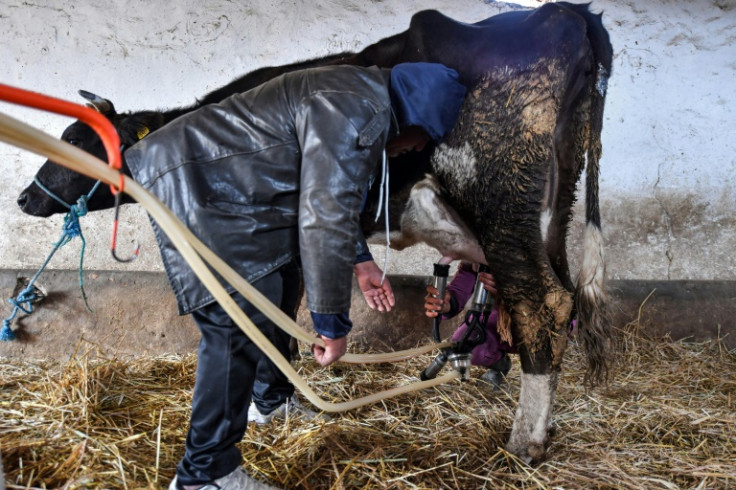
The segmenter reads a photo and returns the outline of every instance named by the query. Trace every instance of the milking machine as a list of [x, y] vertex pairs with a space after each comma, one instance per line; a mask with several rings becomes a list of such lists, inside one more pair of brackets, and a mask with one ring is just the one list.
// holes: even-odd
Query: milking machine
[[[470, 377], [471, 355], [473, 348], [485, 342], [487, 338], [485, 325], [493, 307], [493, 298], [484, 287], [482, 282], [477, 277], [471, 304], [465, 316], [465, 323], [467, 328], [462, 337], [448, 347], [443, 349], [427, 368], [421, 372], [420, 376], [422, 380], [434, 379], [448, 361], [463, 381], [468, 381]], [[438, 297], [444, 300], [449, 269], [449, 265], [435, 263], [433, 285], [438, 291]], [[441, 342], [440, 333], [441, 313], [433, 319], [433, 337], [436, 343]], [[478, 272], [490, 272], [488, 266], [480, 264]]]
[[[444, 300], [450, 265], [437, 263], [434, 264], [433, 287], [439, 291], [436, 297]], [[442, 349], [440, 353], [424, 371], [420, 375], [421, 380], [433, 379], [441, 370], [448, 361], [448, 354], [452, 354], [448, 349]], [[440, 313], [433, 320], [433, 339], [437, 342], [440, 337], [440, 326], [442, 314]]]

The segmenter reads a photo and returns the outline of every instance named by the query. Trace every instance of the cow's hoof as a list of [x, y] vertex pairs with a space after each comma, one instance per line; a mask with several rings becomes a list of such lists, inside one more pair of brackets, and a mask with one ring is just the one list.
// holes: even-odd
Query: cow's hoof
[[520, 459], [527, 464], [535, 464], [544, 461], [546, 458], [546, 448], [544, 443], [531, 442], [523, 447], [511, 443], [507, 444], [506, 449], [509, 452], [515, 455]]
[[532, 464], [538, 463], [544, 461], [546, 458], [546, 449], [544, 444], [534, 443], [530, 443], [528, 450], [528, 454], [530, 458]]

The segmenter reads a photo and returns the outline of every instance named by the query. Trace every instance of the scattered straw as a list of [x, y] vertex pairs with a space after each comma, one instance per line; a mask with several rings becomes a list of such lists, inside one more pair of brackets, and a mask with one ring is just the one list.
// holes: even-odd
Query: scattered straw
[[[491, 391], [479, 381], [453, 384], [388, 400], [375, 405], [333, 417], [331, 422], [309, 423], [297, 420], [250, 427], [241, 446], [247, 471], [282, 488], [329, 489], [378, 488], [454, 489], [499, 488], [675, 488], [736, 488], [736, 351], [727, 349], [722, 342], [691, 343], [646, 339], [635, 324], [627, 326], [621, 337], [622, 352], [616, 376], [607, 388], [588, 392], [581, 385], [583, 374], [581, 354], [575, 345], [569, 348], [557, 395], [554, 415], [556, 431], [546, 463], [530, 467], [502, 449], [512, 425], [519, 388], [519, 368], [516, 362], [508, 379], [508, 391]], [[126, 360], [92, 358], [84, 353], [64, 365], [41, 362], [5, 360], [0, 375], [0, 443], [7, 488], [126, 488], [165, 488], [183, 451], [196, 363], [195, 355]], [[338, 400], [409, 382], [432, 360], [428, 355], [416, 360], [389, 366], [337, 366], [321, 370], [309, 358], [297, 362], [298, 370], [327, 397]]]

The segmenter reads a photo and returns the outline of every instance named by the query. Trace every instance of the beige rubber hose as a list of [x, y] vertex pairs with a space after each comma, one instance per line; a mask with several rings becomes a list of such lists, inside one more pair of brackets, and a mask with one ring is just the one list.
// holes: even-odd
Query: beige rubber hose
[[[154, 196], [132, 179], [125, 176], [124, 191], [141, 204], [173, 242], [197, 276], [241, 329], [279, 368], [313, 405], [324, 411], [331, 412], [345, 411], [401, 394], [432, 387], [459, 377], [455, 371], [431, 380], [416, 382], [345, 402], [336, 403], [325, 401], [315, 393], [237, 305], [206, 265], [205, 261], [250, 302], [275, 323], [291, 335], [306, 342], [324, 345], [321, 340], [308, 334], [210, 250], [179, 221], [177, 217]], [[110, 184], [118, 185], [120, 174], [98, 159], [83, 151], [6, 115], [0, 113], [0, 140], [46, 157], [73, 170]], [[400, 352], [377, 355], [362, 355], [346, 354], [342, 360], [360, 363], [404, 360], [437, 348], [447, 347], [449, 342]]]

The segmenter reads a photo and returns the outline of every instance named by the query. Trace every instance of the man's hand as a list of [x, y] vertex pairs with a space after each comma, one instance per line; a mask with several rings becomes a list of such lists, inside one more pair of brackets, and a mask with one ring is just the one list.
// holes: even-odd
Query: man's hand
[[427, 317], [434, 318], [441, 314], [447, 313], [450, 309], [450, 295], [449, 291], [446, 291], [444, 300], [437, 297], [439, 292], [433, 285], [427, 285], [426, 289], [428, 294], [425, 297], [425, 313]]
[[381, 312], [388, 312], [395, 304], [395, 298], [390, 284], [387, 277], [381, 285], [382, 271], [373, 260], [369, 260], [354, 265], [354, 273], [367, 304], [372, 309], [377, 309]]
[[327, 366], [341, 358], [347, 352], [347, 337], [343, 337], [335, 339], [331, 339], [320, 334], [319, 336], [325, 343], [325, 348], [315, 344], [312, 345], [312, 351], [317, 362], [322, 366]]

